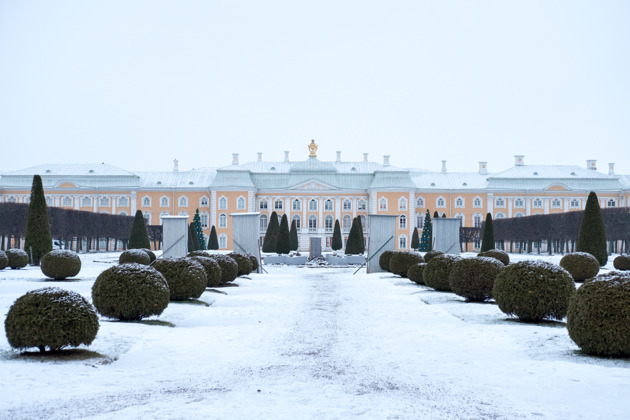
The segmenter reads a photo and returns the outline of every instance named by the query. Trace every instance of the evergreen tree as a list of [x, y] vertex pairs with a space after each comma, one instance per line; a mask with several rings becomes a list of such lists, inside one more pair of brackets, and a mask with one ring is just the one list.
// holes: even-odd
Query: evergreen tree
[[334, 230], [333, 233], [331, 246], [334, 251], [336, 251], [343, 248], [343, 244], [339, 220], [335, 220]]
[[279, 228], [277, 213], [275, 211], [271, 214], [270, 218], [265, 235], [262, 248], [262, 252], [269, 252], [271, 253], [276, 252], [277, 242], [277, 236]]
[[606, 236], [603, 221], [597, 196], [594, 192], [590, 192], [587, 201], [579, 233], [577, 245], [577, 252], [585, 252], [594, 256], [599, 262], [600, 266], [606, 265], [608, 258], [606, 243]]
[[414, 228], [411, 241], [411, 249], [418, 250], [420, 246], [420, 243], [418, 231], [417, 227], [414, 227]]
[[50, 225], [47, 212], [47, 207], [41, 177], [38, 175], [34, 175], [33, 180], [27, 218], [25, 244], [25, 250], [30, 257], [32, 253], [32, 259], [31, 264], [35, 265], [39, 265], [42, 257], [52, 250], [52, 238]]
[[290, 250], [291, 250], [289, 225], [288, 224], [288, 220], [286, 214], [283, 214], [280, 224], [277, 236], [276, 243], [276, 252], [279, 254], [289, 254]]
[[188, 227], [188, 252], [190, 252], [198, 250], [198, 241], [197, 241], [193, 223], [190, 223]]
[[193, 221], [193, 225], [195, 234], [197, 238], [197, 241], [199, 245], [199, 250], [205, 250], [206, 248], [205, 238], [201, 224], [199, 210], [197, 207]]
[[493, 231], [492, 217], [490, 213], [487, 214], [484, 225], [484, 229], [482, 238], [482, 242], [480, 252], [484, 252], [495, 248], [495, 243]]
[[420, 240], [420, 251], [427, 252], [432, 249], [432, 230], [431, 215], [429, 210], [427, 208], [424, 223]]
[[434, 220], [435, 218], [439, 218], [440, 217], [438, 212], [436, 210], [433, 215]]
[[346, 255], [361, 254], [363, 246], [362, 239], [360, 236], [359, 223], [361, 222], [357, 222], [356, 216], [353, 220], [346, 245], [345, 253]]
[[294, 219], [293, 219], [291, 224], [290, 233], [290, 249], [293, 251], [297, 251], [299, 246], [299, 242], [297, 230], [296, 220]]
[[143, 248], [150, 249], [150, 241], [146, 225], [146, 221], [143, 215], [141, 210], [137, 210], [134, 219], [129, 237], [129, 240], [127, 248], [130, 249], [141, 249]]
[[362, 217], [358, 216], [356, 217], [357, 221], [359, 234], [360, 242], [360, 254], [363, 254], [365, 251], [365, 243], [364, 234], [362, 226], [361, 218]]
[[207, 249], [212, 250], [218, 250], [219, 248], [218, 239], [215, 226], [213, 225], [211, 228], [210, 236], [209, 237]]

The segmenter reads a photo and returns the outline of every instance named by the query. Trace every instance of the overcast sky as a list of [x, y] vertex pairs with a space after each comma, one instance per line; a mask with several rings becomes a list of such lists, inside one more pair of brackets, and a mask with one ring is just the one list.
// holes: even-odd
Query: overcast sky
[[291, 160], [306, 160], [311, 138], [319, 145], [318, 158], [332, 161], [339, 149], [343, 160], [362, 160], [364, 151], [377, 163], [388, 153], [393, 165], [439, 170], [444, 159], [450, 172], [477, 171], [479, 161], [488, 161], [491, 173], [514, 165], [514, 155], [525, 155], [525, 164], [586, 165], [586, 159], [597, 159], [598, 170], [607, 172], [607, 163], [616, 162], [616, 172], [630, 175], [630, 1], [437, 1], [155, 1], [54, 1], [0, 0], [0, 173], [45, 163], [106, 162], [131, 171], [171, 170], [174, 157], [180, 160], [180, 170], [230, 165], [233, 152], [239, 152], [241, 163], [257, 159], [256, 152], [264, 152], [263, 160], [283, 160], [283, 150], [289, 150]]

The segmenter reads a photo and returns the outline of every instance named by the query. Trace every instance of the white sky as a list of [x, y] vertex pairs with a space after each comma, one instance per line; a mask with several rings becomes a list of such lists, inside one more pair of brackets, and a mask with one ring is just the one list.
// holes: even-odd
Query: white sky
[[615, 161], [617, 173], [630, 174], [630, 1], [316, 1], [50, 1], [0, 0], [0, 139], [4, 159], [0, 159], [0, 171], [10, 171], [49, 162], [107, 162], [128, 170], [171, 170], [174, 157], [180, 160], [180, 170], [231, 164], [231, 152], [240, 152], [240, 162], [253, 161], [260, 150], [265, 160], [283, 160], [283, 150], [291, 151], [291, 160], [306, 160], [311, 138], [319, 144], [318, 158], [334, 161], [336, 149], [342, 151], [342, 160], [362, 160], [365, 151], [378, 163], [389, 153], [392, 165], [439, 170], [444, 158], [450, 171], [478, 171], [478, 161], [488, 161], [491, 173], [510, 168], [516, 154], [525, 155], [525, 164], [561, 164], [586, 166], [586, 159], [597, 159], [598, 169], [607, 173], [607, 164]]

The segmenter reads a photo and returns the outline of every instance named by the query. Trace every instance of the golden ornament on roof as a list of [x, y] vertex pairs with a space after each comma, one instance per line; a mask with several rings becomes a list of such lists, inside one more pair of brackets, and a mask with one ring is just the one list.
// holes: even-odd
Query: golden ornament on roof
[[316, 157], [316, 152], [318, 148], [319, 147], [315, 144], [314, 140], [311, 140], [311, 142], [308, 146], [309, 152], [310, 152], [309, 157]]

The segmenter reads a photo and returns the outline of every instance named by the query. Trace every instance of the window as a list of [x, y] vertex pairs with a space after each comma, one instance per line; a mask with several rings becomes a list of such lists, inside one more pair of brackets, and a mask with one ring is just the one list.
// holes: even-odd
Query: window
[[219, 228], [227, 228], [227, 216], [225, 213], [221, 213], [219, 217]]
[[142, 206], [145, 207], [150, 207], [151, 205], [151, 198], [147, 196], [144, 196], [142, 200]]
[[333, 225], [334, 223], [333, 218], [331, 215], [327, 215], [325, 218], [325, 231], [328, 232], [332, 232], [333, 230]]
[[61, 205], [64, 207], [72, 207], [72, 203], [73, 201], [71, 197], [67, 196], [66, 196], [62, 198]]
[[514, 208], [525, 208], [525, 203], [523, 199], [521, 198], [516, 198], [514, 202]]
[[401, 211], [406, 211], [407, 209], [407, 200], [405, 197], [401, 197], [398, 201], [398, 210]]
[[580, 201], [577, 199], [572, 199], [570, 203], [571, 208], [579, 208], [580, 206]]
[[297, 230], [301, 229], [301, 219], [299, 215], [294, 215], [292, 218], [293, 221], [295, 221], [296, 227]]
[[200, 212], [200, 220], [201, 226], [203, 229], [207, 229], [209, 226], [209, 214], [206, 212]]
[[483, 220], [482, 217], [484, 217], [480, 214], [474, 214], [473, 217], [473, 226], [477, 228], [481, 227], [482, 221]]
[[181, 207], [188, 207], [188, 200], [186, 196], [181, 196], [178, 201], [178, 206]]
[[117, 214], [124, 216], [127, 216], [128, 215], [126, 211], [121, 211]]
[[360, 211], [366, 211], [367, 209], [367, 204], [366, 200], [362, 199], [358, 201], [357, 210]]
[[342, 219], [342, 229], [344, 232], [348, 232], [351, 228], [352, 220], [351, 216], [347, 215], [345, 215]]
[[163, 222], [162, 218], [165, 216], [169, 216], [169, 212], [160, 212], [160, 224], [163, 224]]
[[525, 216], [524, 213], [520, 212], [516, 212], [513, 217], [516, 218], [520, 217], [524, 217]]
[[207, 196], [204, 196], [200, 198], [200, 206], [203, 207], [208, 207], [209, 205], [209, 200]]
[[379, 211], [387, 211], [388, 209], [388, 204], [387, 199], [383, 197], [379, 201]]
[[228, 206], [227, 203], [227, 198], [223, 196], [221, 197], [220, 198], [218, 204], [218, 209], [221, 210], [226, 210]]
[[505, 199], [503, 198], [497, 198], [495, 201], [495, 206], [497, 207], [501, 207], [501, 208], [505, 207]]
[[99, 206], [104, 207], [108, 207], [111, 205], [110, 202], [110, 198], [108, 197], [101, 197], [99, 201]]
[[81, 206], [84, 207], [91, 207], [92, 205], [92, 198], [90, 197], [82, 197], [81, 202]]
[[27, 204], [30, 203], [30, 196], [25, 196], [23, 200], [23, 202]]
[[359, 215], [361, 216], [358, 216], [361, 223], [362, 230], [365, 231], [367, 228], [367, 220], [365, 216], [363, 215]]
[[457, 197], [455, 201], [455, 207], [458, 208], [464, 208], [465, 204], [464, 203], [464, 199], [461, 197]]
[[[318, 209], [317, 200], [313, 199], [312, 198], [309, 202], [309, 211], [315, 211]], [[309, 222], [310, 224], [310, 220], [309, 218]]]
[[118, 206], [121, 207], [128, 207], [129, 205], [129, 200], [126, 196], [122, 196], [118, 198]]
[[347, 199], [343, 201], [343, 211], [352, 211], [352, 204], [351, 200]]
[[308, 220], [309, 226], [309, 232], [315, 232], [317, 229], [317, 218], [315, 215], [311, 215]]
[[219, 238], [219, 248], [222, 249], [226, 249], [227, 247], [227, 235], [225, 234], [220, 234], [218, 240]]
[[407, 249], [407, 237], [406, 235], [403, 235], [399, 236], [399, 249]]
[[424, 224], [424, 214], [420, 213], [416, 214], [416, 227], [421, 230], [423, 228]]
[[416, 201], [416, 206], [419, 207], [425, 207], [425, 201], [423, 197], [418, 197]]
[[246, 206], [246, 202], [245, 198], [241, 196], [237, 200], [237, 210], [245, 210]]
[[260, 221], [259, 226], [262, 231], [266, 230], [268, 225], [268, 219], [267, 215], [261, 215], [260, 217]]
[[17, 200], [15, 196], [10, 196], [6, 198], [6, 202], [9, 203], [17, 203]]
[[482, 206], [482, 199], [480, 197], [476, 197], [473, 202], [473, 207], [476, 208], [481, 208]]
[[160, 207], [169, 207], [169, 201], [168, 197], [164, 196], [160, 198]]
[[324, 204], [324, 210], [327, 211], [333, 211], [334, 205], [333, 207], [333, 202], [331, 199], [327, 199]]
[[407, 225], [407, 219], [405, 215], [401, 215], [399, 218], [399, 229], [406, 229]]
[[263, 199], [262, 198], [259, 202], [259, 209], [262, 210], [267, 210], [268, 208], [268, 204], [267, 200]]
[[607, 202], [607, 207], [612, 208], [612, 207], [616, 207], [616, 200], [612, 199], [609, 199]]
[[52, 197], [47, 197], [45, 198], [47, 205], [48, 206], [53, 206], [54, 202]]
[[283, 210], [283, 203], [282, 199], [276, 199], [274, 202], [274, 210], [279, 211]]
[[150, 211], [145, 211], [144, 213], [143, 211], [143, 216], [147, 225], [150, 225], [151, 223], [151, 216], [152, 216]]
[[187, 211], [179, 211], [178, 215], [181, 216], [186, 216], [188, 217], [189, 215]]
[[292, 209], [293, 211], [297, 211], [301, 210], [301, 200], [297, 199], [294, 199], [292, 205]]
[[497, 219], [503, 219], [505, 218], [505, 214], [502, 212], [498, 212], [495, 216], [494, 218]]
[[562, 207], [562, 203], [561, 199], [557, 198], [554, 198], [551, 203], [552, 208], [560, 208]]
[[541, 208], [543, 207], [543, 203], [541, 199], [539, 198], [535, 198], [533, 201], [533, 207], [536, 208]]
[[439, 197], [436, 202], [436, 207], [439, 208], [444, 208], [445, 206], [445, 199], [443, 197]]

